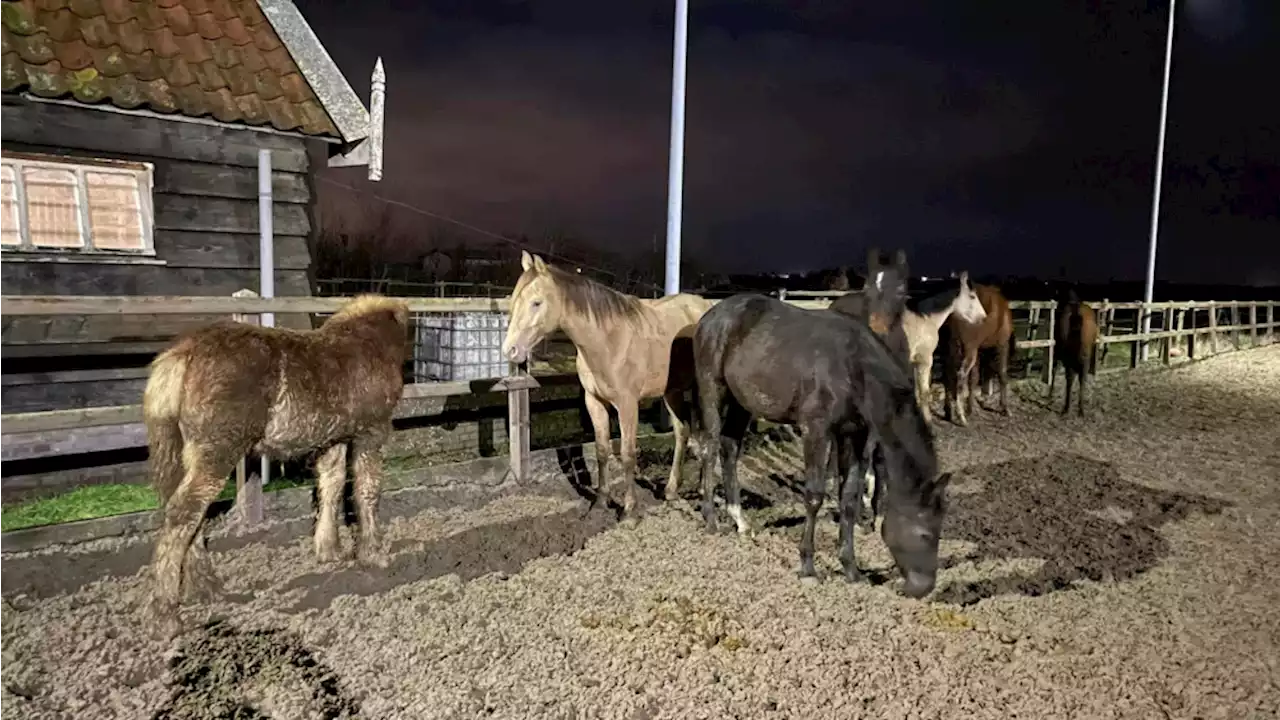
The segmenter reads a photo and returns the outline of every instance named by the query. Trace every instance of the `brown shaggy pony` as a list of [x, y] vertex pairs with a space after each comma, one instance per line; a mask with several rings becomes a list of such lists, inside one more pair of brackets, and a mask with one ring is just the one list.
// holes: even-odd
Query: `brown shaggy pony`
[[1000, 412], [1006, 415], [1010, 413], [1008, 403], [1008, 369], [1010, 357], [1014, 346], [1012, 313], [1008, 301], [997, 286], [975, 284], [971, 286], [976, 293], [987, 316], [979, 323], [970, 323], [954, 313], [947, 321], [945, 326], [949, 334], [944, 359], [944, 386], [946, 390], [945, 416], [960, 426], [967, 426], [967, 417], [973, 407], [973, 388], [978, 382], [978, 352], [984, 348], [996, 348], [998, 375], [1000, 386]]
[[1061, 364], [1064, 369], [1066, 381], [1066, 395], [1061, 414], [1066, 415], [1070, 409], [1073, 378], [1079, 377], [1078, 415], [1084, 416], [1085, 378], [1087, 374], [1096, 374], [1096, 344], [1098, 336], [1098, 327], [1094, 311], [1088, 304], [1081, 302], [1074, 290], [1068, 289], [1059, 300], [1056, 312], [1054, 366], [1051, 370], [1048, 397], [1052, 399], [1056, 377], [1056, 365]]
[[360, 527], [356, 554], [365, 564], [386, 565], [377, 522], [382, 445], [391, 431], [393, 411], [402, 395], [409, 308], [400, 300], [365, 294], [352, 300], [315, 330], [302, 331], [261, 327], [228, 321], [216, 323], [183, 337], [153, 361], [143, 400], [153, 483], [164, 519], [156, 538], [153, 567], [155, 585], [151, 609], [162, 633], [173, 638], [181, 629], [177, 610], [182, 589], [199, 596], [216, 592], [217, 584], [201, 533], [205, 514], [240, 458], [251, 451], [284, 460], [320, 450], [317, 462], [319, 509], [314, 539], [316, 553], [323, 562], [339, 559], [337, 521], [349, 450], [354, 459], [354, 492]]

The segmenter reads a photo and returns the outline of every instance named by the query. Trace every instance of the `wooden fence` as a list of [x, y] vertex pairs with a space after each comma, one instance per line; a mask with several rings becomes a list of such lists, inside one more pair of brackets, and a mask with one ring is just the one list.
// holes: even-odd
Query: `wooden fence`
[[[1115, 343], [1130, 346], [1129, 368], [1137, 366], [1151, 344], [1157, 345], [1162, 363], [1171, 363], [1175, 346], [1185, 338], [1189, 359], [1204, 355], [1206, 340], [1210, 354], [1220, 352], [1226, 335], [1234, 348], [1239, 348], [1247, 333], [1252, 345], [1275, 342], [1278, 301], [1117, 303], [1104, 300], [1092, 304], [1099, 314], [1103, 349]], [[5, 315], [57, 317], [83, 315], [231, 315], [244, 322], [261, 313], [332, 314], [348, 300], [344, 298], [297, 297], [275, 298], [242, 297], [82, 296], [3, 296], [0, 311]], [[541, 386], [538, 379], [513, 366], [508, 377], [490, 382], [456, 381], [406, 384], [402, 404], [426, 398], [445, 398], [485, 392], [506, 392], [508, 407], [508, 438], [512, 473], [523, 481], [528, 471], [530, 452], [530, 390]], [[6, 446], [54, 442], [48, 434], [126, 426], [142, 427], [141, 404], [0, 415], [0, 431]], [[1016, 312], [1027, 314], [1018, 348], [1045, 350], [1045, 368], [1052, 368], [1056, 302], [1011, 302]], [[506, 312], [505, 299], [474, 298], [403, 298], [413, 313]], [[260, 522], [262, 485], [239, 480], [236, 506], [249, 514], [243, 521]], [[779, 295], [800, 307], [823, 308], [843, 292], [792, 292]], [[1146, 334], [1139, 332], [1144, 315], [1152, 317], [1152, 330]], [[1047, 314], [1048, 324], [1040, 323]]]

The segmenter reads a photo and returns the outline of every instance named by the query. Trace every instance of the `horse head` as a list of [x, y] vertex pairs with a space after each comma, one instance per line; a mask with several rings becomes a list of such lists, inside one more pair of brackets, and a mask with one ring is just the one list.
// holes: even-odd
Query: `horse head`
[[525, 363], [531, 350], [540, 341], [560, 327], [563, 304], [563, 299], [551, 268], [540, 256], [522, 250], [522, 272], [509, 299], [509, 320], [507, 332], [502, 345], [502, 352], [512, 363]]

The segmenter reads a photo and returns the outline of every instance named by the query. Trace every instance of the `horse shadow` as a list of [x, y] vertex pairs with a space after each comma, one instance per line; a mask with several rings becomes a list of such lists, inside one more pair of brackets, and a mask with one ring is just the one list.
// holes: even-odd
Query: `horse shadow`
[[[1171, 552], [1169, 542], [1159, 533], [1162, 526], [1187, 519], [1194, 512], [1217, 514], [1232, 503], [1206, 496], [1154, 489], [1124, 480], [1110, 464], [1073, 454], [1058, 453], [1036, 458], [1026, 458], [990, 465], [970, 467], [957, 474], [965, 479], [952, 487], [943, 538], [972, 542], [975, 547], [966, 557], [948, 559], [944, 567], [957, 565], [967, 560], [1043, 559], [1040, 569], [1029, 575], [1015, 573], [972, 581], [942, 582], [933, 599], [965, 606], [999, 595], [1020, 594], [1032, 597], [1075, 588], [1078, 581], [1115, 582], [1132, 579], [1152, 568]], [[965, 492], [970, 483], [981, 486], [974, 492]]]

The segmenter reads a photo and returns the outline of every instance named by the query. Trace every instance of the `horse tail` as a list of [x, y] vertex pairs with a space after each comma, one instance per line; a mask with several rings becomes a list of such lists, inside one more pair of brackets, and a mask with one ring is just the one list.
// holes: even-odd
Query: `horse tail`
[[188, 356], [176, 347], [159, 355], [151, 364], [151, 370], [143, 395], [143, 416], [147, 432], [151, 483], [159, 497], [162, 509], [177, 488], [184, 474], [183, 452], [184, 442], [179, 424]]

